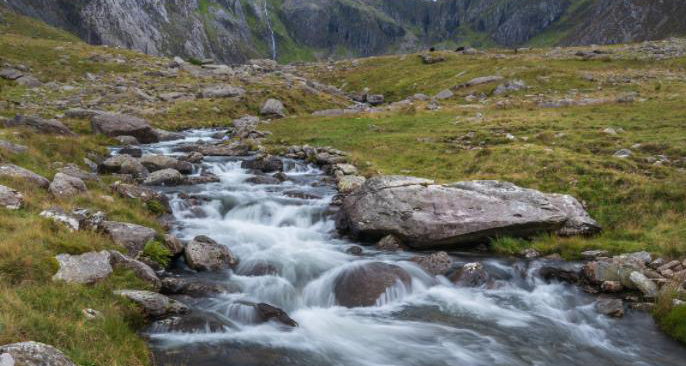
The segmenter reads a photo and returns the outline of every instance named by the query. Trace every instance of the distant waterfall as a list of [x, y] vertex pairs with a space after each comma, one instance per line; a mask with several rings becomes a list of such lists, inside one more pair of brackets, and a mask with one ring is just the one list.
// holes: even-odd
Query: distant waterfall
[[266, 22], [268, 26], [269, 32], [270, 30], [271, 44], [271, 48], [272, 60], [276, 60], [277, 56], [276, 49], [276, 42], [275, 37], [270, 18], [267, 5], [267, 1], [263, 1], [263, 8], [266, 19]]

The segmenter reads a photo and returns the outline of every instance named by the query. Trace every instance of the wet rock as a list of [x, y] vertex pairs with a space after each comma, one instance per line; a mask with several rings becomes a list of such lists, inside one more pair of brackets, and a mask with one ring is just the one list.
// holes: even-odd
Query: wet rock
[[541, 256], [541, 253], [536, 250], [532, 248], [528, 248], [523, 250], [519, 253], [520, 257], [522, 257], [526, 259], [533, 259], [537, 258]]
[[185, 255], [186, 261], [190, 268], [199, 271], [218, 271], [234, 267], [238, 264], [238, 260], [228, 248], [205, 236], [198, 236], [187, 244], [185, 251]]
[[113, 293], [127, 298], [141, 307], [143, 313], [146, 317], [156, 319], [189, 312], [191, 310], [184, 304], [160, 294], [154, 292], [138, 290], [117, 290]]
[[185, 138], [185, 135], [181, 133], [163, 130], [161, 129], [154, 129], [153, 131], [159, 141], [171, 141], [180, 140]]
[[105, 135], [111, 137], [126, 135], [135, 137], [140, 143], [152, 143], [159, 142], [159, 138], [148, 122], [140, 118], [128, 115], [110, 113], [98, 114], [91, 119], [91, 126], [93, 133]]
[[345, 198], [337, 225], [340, 230], [363, 239], [372, 239], [391, 234], [395, 235], [410, 247], [421, 249], [440, 247], [449, 247], [482, 242], [499, 235], [523, 237], [546, 231], [551, 232], [564, 229], [568, 232], [592, 232], [595, 222], [589, 222], [581, 215], [571, 216], [553, 203], [559, 197], [553, 197], [552, 202], [547, 195], [537, 191], [518, 187], [510, 183], [491, 181], [460, 182], [447, 185], [438, 185], [429, 180], [400, 176], [378, 176], [368, 180], [359, 188]]
[[234, 284], [223, 281], [222, 282], [193, 278], [166, 277], [162, 279], [162, 286], [161, 291], [166, 294], [173, 295], [185, 295], [193, 297], [204, 297], [224, 293], [236, 293], [241, 291], [240, 287]]
[[134, 147], [127, 146], [122, 148], [117, 152], [120, 155], [128, 155], [135, 158], [139, 158], [142, 157], [143, 153], [142, 149]]
[[656, 284], [642, 273], [637, 271], [632, 271], [629, 277], [630, 281], [634, 284], [635, 288], [639, 289], [645, 297], [653, 298], [657, 297], [658, 293], [658, 289]]
[[138, 260], [129, 257], [116, 251], [110, 251], [110, 263], [113, 268], [120, 268], [132, 271], [135, 276], [149, 284], [156, 291], [161, 288], [161, 282], [153, 269], [146, 264]]
[[159, 320], [153, 323], [150, 328], [154, 333], [167, 333], [171, 332], [182, 333], [200, 333], [208, 332], [218, 333], [238, 328], [234, 324], [229, 321], [210, 312], [201, 312], [194, 310], [190, 314], [179, 316], [174, 316], [164, 319]]
[[350, 193], [363, 186], [366, 180], [367, 179], [361, 176], [349, 175], [348, 176], [344, 176], [339, 179], [337, 184], [337, 188], [340, 193], [345, 194]]
[[51, 278], [55, 281], [64, 281], [68, 283], [91, 284], [98, 282], [105, 279], [111, 275], [113, 269], [110, 263], [110, 253], [106, 251], [92, 252], [79, 255], [60, 254], [55, 257], [59, 265], [59, 271]]
[[421, 256], [412, 258], [411, 261], [416, 263], [425, 270], [429, 273], [433, 275], [445, 275], [452, 268], [453, 262], [452, 258], [445, 252], [440, 252], [436, 253], [426, 256]]
[[406, 247], [401, 240], [397, 237], [393, 235], [388, 235], [383, 238], [375, 245], [376, 249], [386, 251], [397, 251], [402, 250]]
[[250, 184], [261, 185], [274, 185], [279, 184], [282, 182], [281, 181], [271, 176], [267, 175], [259, 175], [247, 179], [245, 182]]
[[362, 255], [363, 251], [363, 249], [362, 247], [357, 245], [354, 245], [346, 249], [346, 253], [351, 255], [358, 256]]
[[86, 192], [87, 188], [85, 184], [81, 179], [68, 175], [62, 173], [58, 173], [54, 176], [53, 180], [49, 186], [49, 191], [54, 197], [59, 198], [65, 198], [73, 196], [82, 192]]
[[70, 136], [76, 135], [72, 131], [60, 122], [54, 119], [50, 120], [37, 117], [17, 115], [12, 119], [5, 123], [5, 127], [21, 127], [30, 128], [40, 133], [47, 134]]
[[148, 242], [155, 238], [156, 234], [156, 230], [146, 227], [129, 223], [110, 221], [104, 221], [101, 226], [102, 231], [107, 235], [109, 235], [116, 244], [126, 249], [129, 256], [136, 257], [141, 253]]
[[153, 172], [148, 175], [143, 182], [144, 185], [151, 186], [176, 186], [184, 183], [184, 176], [178, 171], [174, 169], [164, 169]]
[[601, 284], [601, 290], [604, 292], [613, 293], [617, 293], [623, 291], [623, 287], [619, 281], [606, 281]]
[[148, 169], [148, 171], [153, 172], [160, 170], [167, 169], [174, 169], [178, 171], [183, 174], [191, 174], [193, 171], [193, 167], [191, 163], [183, 161], [180, 161], [172, 157], [161, 155], [143, 155], [139, 160], [140, 163]]
[[282, 102], [276, 99], [268, 99], [262, 106], [260, 110], [260, 115], [270, 118], [282, 118], [286, 116], [286, 110]]
[[411, 279], [408, 273], [400, 267], [395, 265], [379, 262], [372, 262], [356, 266], [341, 273], [334, 281], [334, 292], [337, 303], [348, 308], [372, 306], [385, 294], [388, 289], [399, 284], [409, 287], [411, 284]]
[[283, 161], [277, 157], [269, 155], [267, 156], [262, 156], [252, 160], [247, 160], [241, 163], [241, 168], [245, 169], [249, 169], [261, 171], [266, 173], [279, 171], [283, 171]]
[[16, 190], [2, 185], [0, 185], [0, 207], [11, 210], [16, 210], [21, 208], [24, 202], [24, 199], [22, 194]]
[[4, 140], [0, 140], [0, 149], [3, 149], [16, 154], [26, 152], [28, 149], [28, 147], [23, 145], [15, 144], [11, 142]]
[[275, 307], [271, 305], [265, 303], [255, 304], [255, 308], [259, 317], [261, 321], [265, 322], [273, 320], [281, 323], [288, 326], [293, 327], [297, 327], [298, 323], [291, 318], [289, 316], [286, 312], [281, 309]]
[[[124, 135], [122, 136], [116, 136], [114, 139], [124, 146], [137, 145], [139, 144], [139, 142], [135, 137], [131, 136]], [[132, 154], [128, 154], [132, 156], [134, 156]], [[120, 154], [122, 153], [121, 151]]]
[[592, 260], [596, 259], [600, 257], [607, 257], [609, 254], [609, 252], [605, 250], [591, 250], [589, 251], [585, 251], [581, 253], [581, 257], [584, 259], [588, 260]]
[[227, 98], [240, 97], [244, 95], [246, 91], [242, 88], [228, 85], [224, 85], [220, 86], [216, 86], [208, 87], [204, 89], [197, 95], [201, 98]]
[[55, 348], [46, 344], [31, 341], [27, 342], [16, 343], [0, 346], [0, 355], [2, 355], [0, 362], [5, 362], [9, 364], [4, 364], [1, 366], [76, 366], [76, 364], [66, 357], [62, 352]]
[[478, 263], [470, 263], [466, 264], [460, 269], [450, 276], [449, 279], [458, 286], [463, 287], [480, 287], [486, 285], [491, 282], [491, 278], [484, 268], [483, 264], [476, 262]]
[[173, 256], [177, 256], [178, 255], [183, 254], [185, 248], [183, 244], [176, 236], [169, 234], [164, 234], [162, 244], [168, 249]]
[[539, 273], [540, 276], [547, 281], [555, 280], [557, 281], [569, 283], [576, 283], [580, 282], [581, 278], [581, 274], [578, 270], [574, 270], [553, 266], [545, 266], [540, 268]]
[[119, 174], [130, 174], [135, 177], [140, 178], [144, 178], [149, 175], [149, 171], [136, 159], [128, 155], [117, 155], [107, 159], [98, 165], [98, 172], [102, 174], [110, 174], [114, 173]]
[[4, 176], [21, 179], [37, 185], [43, 188], [48, 188], [50, 181], [44, 177], [37, 174], [33, 172], [15, 165], [11, 164], [2, 164], [0, 167], [0, 176]]
[[624, 313], [624, 308], [623, 301], [620, 299], [601, 298], [597, 300], [595, 307], [597, 312], [601, 314], [613, 317], [619, 318], [623, 317]]
[[222, 181], [219, 177], [211, 173], [206, 172], [199, 176], [185, 176], [182, 185], [192, 185], [201, 184], [216, 183]]

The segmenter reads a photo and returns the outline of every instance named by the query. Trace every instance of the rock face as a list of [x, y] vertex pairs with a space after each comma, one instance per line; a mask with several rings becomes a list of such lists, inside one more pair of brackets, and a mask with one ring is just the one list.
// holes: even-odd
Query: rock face
[[15, 190], [5, 186], [0, 185], [0, 207], [4, 207], [4, 208], [12, 210], [16, 210], [20, 208], [23, 204], [24, 200], [22, 194]]
[[192, 268], [199, 271], [218, 271], [234, 267], [238, 264], [238, 260], [228, 248], [205, 236], [199, 236], [187, 244], [185, 251], [185, 256], [187, 264]]
[[141, 252], [142, 252], [146, 244], [155, 237], [156, 231], [153, 229], [138, 225], [128, 223], [109, 221], [104, 221], [101, 226], [104, 233], [110, 236], [115, 243], [127, 249], [129, 255], [135, 257]]
[[374, 239], [391, 234], [397, 236], [407, 245], [419, 249], [457, 246], [482, 242], [499, 235], [514, 236], [526, 236], [542, 232], [580, 233], [589, 234], [599, 231], [597, 224], [586, 215], [580, 215], [575, 211], [571, 213], [555, 205], [555, 200], [540, 192], [497, 181], [483, 181], [463, 182], [446, 185], [436, 185], [431, 180], [400, 176], [379, 176], [367, 180], [363, 186], [345, 198], [337, 223], [339, 229], [362, 239]]
[[10, 363], [6, 366], [77, 366], [61, 352], [55, 348], [46, 344], [35, 342], [21, 342], [0, 346], [0, 354], [9, 354], [11, 357], [11, 362], [9, 358], [2, 359]]
[[140, 118], [128, 115], [108, 113], [97, 115], [91, 119], [91, 126], [93, 133], [102, 134], [110, 137], [123, 136], [132, 136], [142, 143], [154, 143], [159, 141], [159, 137], [148, 123], [144, 120]]
[[44, 177], [37, 174], [28, 170], [12, 164], [2, 164], [0, 167], [0, 176], [6, 176], [25, 180], [29, 182], [37, 185], [43, 188], [48, 188], [50, 181]]
[[137, 290], [118, 290], [113, 293], [127, 298], [133, 302], [140, 306], [145, 316], [149, 318], [156, 319], [162, 318], [174, 315], [187, 313], [190, 311], [189, 307], [184, 304], [163, 295], [154, 292]]
[[18, 115], [5, 124], [8, 127], [25, 127], [33, 129], [40, 133], [48, 134], [65, 135], [70, 136], [75, 134], [60, 122], [56, 120], [47, 120], [39, 117], [23, 116]]
[[409, 274], [399, 266], [380, 262], [371, 262], [350, 269], [340, 274], [334, 281], [334, 291], [336, 302], [340, 305], [350, 308], [372, 306], [385, 294], [388, 289], [398, 284], [409, 287], [411, 282]]

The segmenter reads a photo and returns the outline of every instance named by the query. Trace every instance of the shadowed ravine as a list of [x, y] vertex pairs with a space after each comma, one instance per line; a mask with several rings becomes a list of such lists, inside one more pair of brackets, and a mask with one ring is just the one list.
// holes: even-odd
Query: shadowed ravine
[[[345, 253], [353, 243], [337, 236], [333, 216], [335, 209], [328, 205], [336, 192], [333, 186], [321, 183], [325, 177], [321, 171], [302, 162], [286, 160], [284, 169], [290, 180], [277, 185], [255, 185], [244, 182], [253, 174], [240, 167], [241, 158], [206, 158], [202, 167], [218, 175], [222, 182], [162, 189], [171, 197], [175, 220], [173, 231], [180, 239], [190, 240], [198, 235], [206, 235], [229, 247], [241, 261], [235, 271], [217, 274], [194, 274], [182, 263], [176, 263], [174, 275], [208, 277], [241, 290], [202, 299], [179, 298], [193, 306], [194, 326], [191, 332], [171, 331], [156, 323], [146, 331], [158, 365], [411, 365], [683, 365], [686, 350], [660, 333], [648, 313], [629, 310], [623, 319], [618, 320], [599, 315], [594, 309], [595, 299], [572, 286], [544, 281], [535, 274], [545, 260], [527, 261], [482, 257], [472, 253], [450, 252], [457, 264], [481, 260], [496, 281], [487, 288], [458, 288], [445, 278], [430, 276], [408, 259], [417, 253], [401, 252], [380, 252], [367, 247], [360, 257]], [[409, 287], [400, 282], [379, 299], [375, 307], [349, 309], [337, 305], [332, 283], [341, 272], [372, 260], [393, 263], [405, 269], [413, 278]], [[274, 322], [257, 324], [255, 312], [249, 303], [267, 303], [285, 310], [300, 326], [293, 328]], [[208, 137], [217, 131], [191, 131], [186, 140], [148, 145], [146, 153], [172, 154], [173, 145]], [[180, 193], [203, 198], [201, 205], [190, 207], [179, 197]]]

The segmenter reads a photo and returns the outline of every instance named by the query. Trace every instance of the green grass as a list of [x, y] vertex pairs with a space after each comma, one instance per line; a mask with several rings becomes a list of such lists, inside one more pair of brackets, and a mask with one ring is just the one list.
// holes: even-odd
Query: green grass
[[683, 343], [686, 343], [686, 304], [672, 308], [667, 314], [658, 318], [658, 322], [661, 329], [677, 340]]

